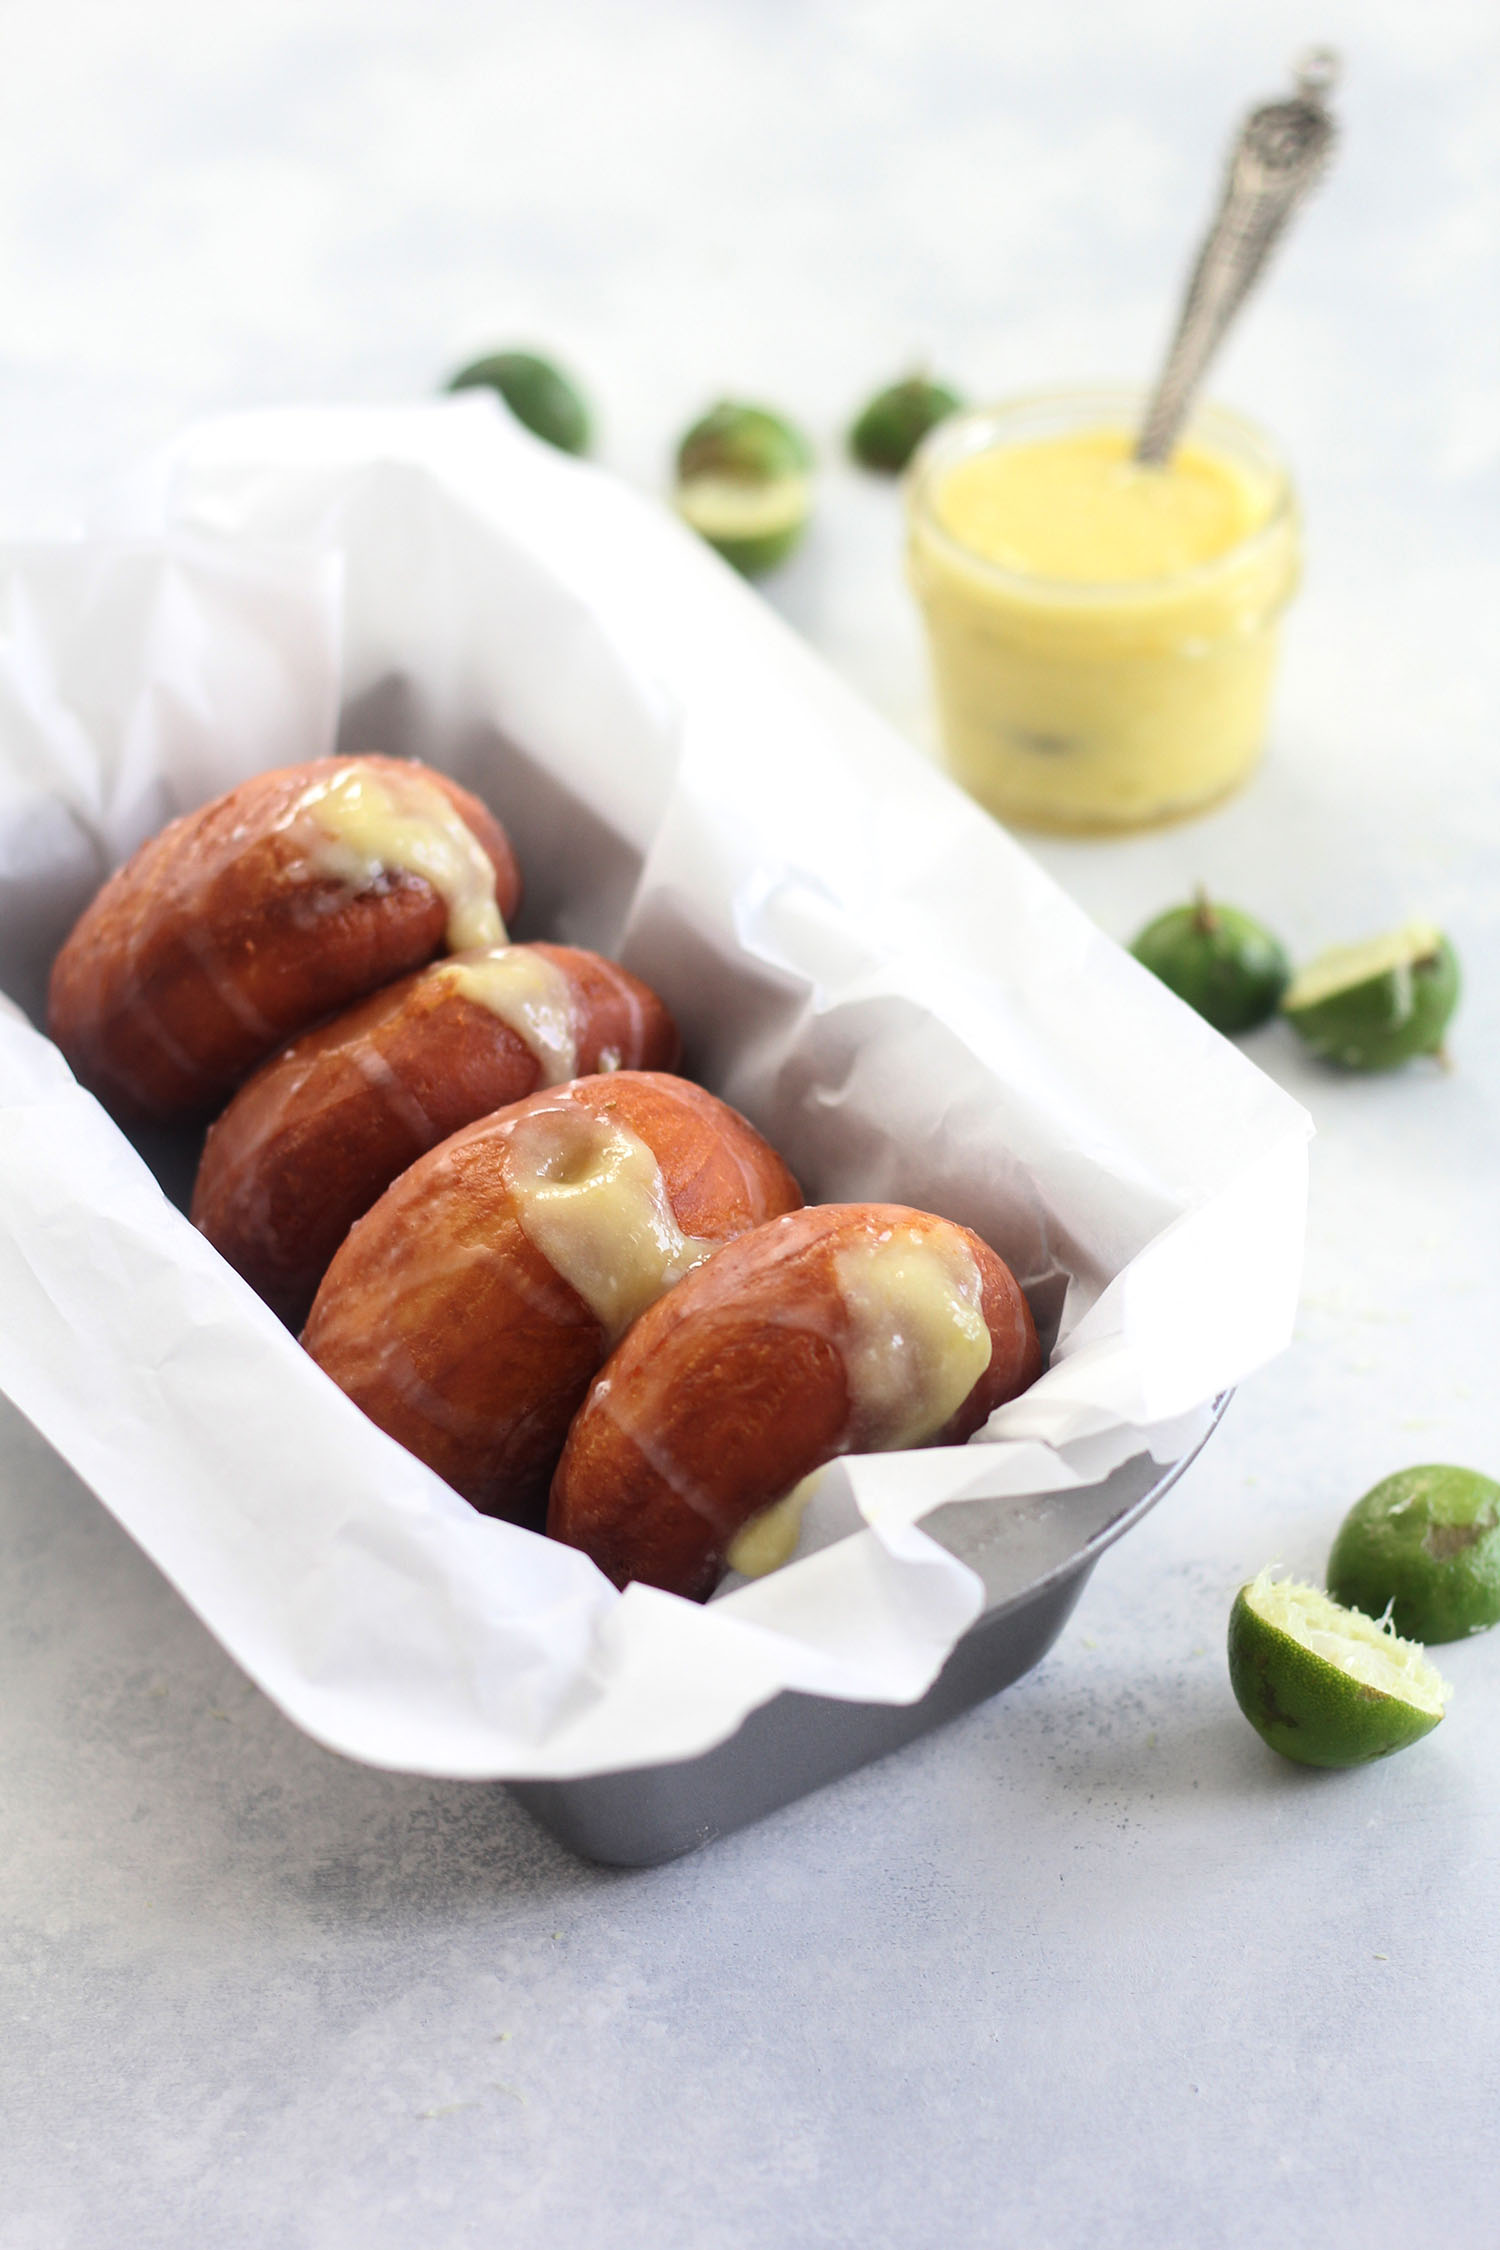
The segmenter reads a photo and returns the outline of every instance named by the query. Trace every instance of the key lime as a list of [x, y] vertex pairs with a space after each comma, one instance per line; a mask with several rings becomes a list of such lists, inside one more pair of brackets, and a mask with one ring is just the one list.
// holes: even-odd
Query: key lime
[[905, 469], [913, 453], [932, 428], [963, 405], [963, 399], [948, 386], [917, 374], [882, 390], [867, 402], [850, 429], [848, 441], [851, 453], [862, 466], [894, 475]]
[[577, 386], [552, 362], [529, 352], [515, 350], [487, 355], [455, 373], [447, 386], [450, 391], [485, 387], [497, 392], [522, 424], [540, 438], [567, 453], [586, 453], [591, 439], [591, 417]]
[[1500, 1621], [1500, 1483], [1462, 1467], [1434, 1464], [1409, 1468], [1387, 1477], [1355, 1503], [1340, 1527], [1328, 1562], [1327, 1581], [1332, 1598], [1378, 1616], [1388, 1611], [1397, 1632], [1424, 1642], [1449, 1642], [1487, 1630]]
[[1145, 927], [1131, 945], [1132, 954], [1221, 1033], [1249, 1030], [1275, 1014], [1290, 977], [1290, 964], [1280, 943], [1263, 925], [1237, 909], [1212, 902], [1201, 888], [1191, 904], [1167, 911]]
[[723, 400], [688, 430], [678, 447], [675, 501], [679, 514], [728, 561], [746, 576], [757, 576], [783, 562], [801, 541], [811, 512], [812, 447], [792, 424], [768, 408]]
[[1322, 1767], [1349, 1767], [1389, 1755], [1420, 1739], [1440, 1722], [1451, 1691], [1419, 1647], [1310, 1587], [1276, 1580], [1266, 1570], [1237, 1594], [1229, 1623], [1228, 1654], [1231, 1685], [1243, 1712], [1269, 1746], [1296, 1762]]
[[1363, 944], [1330, 949], [1296, 974], [1282, 1001], [1283, 1012], [1314, 1053], [1353, 1070], [1388, 1070], [1422, 1054], [1441, 1054], [1443, 1035], [1458, 1000], [1460, 980], [1456, 957], [1446, 937], [1429, 924], [1417, 921]]

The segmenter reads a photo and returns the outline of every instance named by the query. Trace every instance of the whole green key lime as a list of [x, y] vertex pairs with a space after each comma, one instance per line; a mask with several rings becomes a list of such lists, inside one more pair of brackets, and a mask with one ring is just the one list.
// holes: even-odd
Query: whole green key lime
[[1290, 964], [1281, 944], [1264, 926], [1239, 910], [1212, 902], [1201, 888], [1192, 904], [1167, 911], [1145, 927], [1131, 945], [1132, 954], [1217, 1029], [1226, 1034], [1249, 1030], [1275, 1014], [1290, 977]]
[[1433, 1464], [1409, 1468], [1387, 1477], [1359, 1500], [1344, 1518], [1330, 1554], [1327, 1575], [1329, 1594], [1376, 1617], [1388, 1612], [1397, 1632], [1427, 1643], [1449, 1642], [1488, 1630], [1500, 1620], [1500, 1483], [1460, 1466]]
[[1229, 1622], [1228, 1655], [1231, 1686], [1245, 1716], [1271, 1747], [1295, 1762], [1326, 1768], [1350, 1767], [1389, 1755], [1420, 1739], [1440, 1722], [1451, 1692], [1420, 1647], [1308, 1586], [1275, 1580], [1266, 1570], [1237, 1594]]
[[586, 453], [591, 439], [591, 416], [578, 387], [553, 362], [529, 352], [514, 350], [487, 355], [455, 373], [447, 386], [450, 392], [471, 388], [488, 388], [496, 391], [523, 425], [549, 444], [573, 455]]
[[1391, 1069], [1421, 1054], [1441, 1054], [1444, 1033], [1456, 1006], [1460, 987], [1458, 964], [1449, 940], [1429, 924], [1415, 920], [1380, 938], [1354, 946], [1331, 948], [1297, 973], [1283, 998], [1283, 1014], [1317, 1055], [1353, 1070]]
[[867, 468], [892, 474], [904, 471], [918, 445], [937, 424], [962, 407], [964, 400], [948, 386], [918, 373], [882, 390], [869, 399], [850, 429], [848, 443], [854, 458]]
[[675, 501], [679, 514], [729, 562], [747, 576], [758, 576], [786, 560], [800, 542], [811, 513], [812, 448], [799, 430], [771, 408], [722, 400], [688, 430], [677, 449]]

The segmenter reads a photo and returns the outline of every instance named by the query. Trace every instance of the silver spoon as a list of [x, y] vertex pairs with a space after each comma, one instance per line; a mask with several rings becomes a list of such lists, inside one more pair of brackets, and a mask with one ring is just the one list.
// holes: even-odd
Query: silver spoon
[[1326, 103], [1338, 75], [1338, 58], [1330, 48], [1314, 48], [1296, 65], [1294, 96], [1257, 107], [1248, 115], [1233, 149], [1221, 201], [1193, 269], [1171, 345], [1137, 441], [1134, 457], [1143, 464], [1162, 465], [1171, 453], [1211, 359], [1299, 204], [1324, 172], [1333, 154], [1337, 129]]

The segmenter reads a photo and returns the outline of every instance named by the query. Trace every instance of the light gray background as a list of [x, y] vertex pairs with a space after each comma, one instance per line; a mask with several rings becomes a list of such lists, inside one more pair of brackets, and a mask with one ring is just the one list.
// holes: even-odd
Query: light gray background
[[1268, 766], [1214, 818], [1129, 844], [1040, 846], [1045, 863], [1119, 937], [1201, 878], [1271, 920], [1300, 955], [1421, 912], [1451, 928], [1469, 975], [1452, 1070], [1347, 1082], [1308, 1068], [1276, 1028], [1251, 1048], [1318, 1120], [1306, 1292], [1296, 1348], [1244, 1390], [1198, 1468], [1101, 1568], [1061, 1646], [1033, 1678], [941, 1736], [673, 1869], [623, 1877], [572, 1863], [498, 1791], [393, 1778], [339, 1763], [296, 1735], [241, 1678], [66, 1469], [0, 1406], [0, 2153], [2, 2250], [547, 2246], [1051, 2246], [1493, 2243], [1500, 2176], [1496, 1873], [1500, 1858], [1500, 1644], [1443, 1651], [1458, 1696], [1440, 1733], [1407, 1757], [1353, 1776], [1311, 1776], [1275, 1762], [1233, 1708], [1221, 1648], [1233, 1588], [1267, 1560], [1316, 1577], [1343, 1508], [1379, 1474], [1421, 1458], [1500, 1469], [1496, 1374], [1500, 1045], [1500, 571], [1494, 538], [1500, 434], [1500, 20], [1464, 0], [1032, 5], [346, 0], [9, 4], [0, 13], [0, 527], [59, 529], [120, 465], [200, 409], [265, 401], [416, 396], [486, 345], [537, 339], [577, 366], [600, 406], [607, 463], [657, 486], [677, 429], [723, 388], [768, 396], [806, 419], [829, 458], [816, 531], [769, 596], [897, 724], [926, 739], [925, 689], [891, 492], [838, 465], [837, 435], [864, 391], [924, 355], [977, 394], [1148, 371], [1233, 118], [1314, 37], [1345, 49], [1347, 148], [1220, 371], [1215, 389], [1277, 431], [1298, 468], [1311, 543]]

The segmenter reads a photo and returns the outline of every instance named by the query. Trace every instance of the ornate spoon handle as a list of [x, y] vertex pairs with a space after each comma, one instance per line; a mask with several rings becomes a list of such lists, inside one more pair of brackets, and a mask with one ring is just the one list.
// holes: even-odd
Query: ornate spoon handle
[[1258, 107], [1247, 118], [1234, 147], [1220, 204], [1192, 271], [1173, 340], [1137, 441], [1136, 460], [1158, 466], [1169, 457], [1210, 361], [1297, 207], [1328, 165], [1336, 141], [1336, 125], [1325, 103], [1337, 74], [1337, 60], [1328, 49], [1316, 49], [1298, 67], [1294, 96]]

